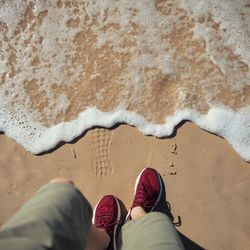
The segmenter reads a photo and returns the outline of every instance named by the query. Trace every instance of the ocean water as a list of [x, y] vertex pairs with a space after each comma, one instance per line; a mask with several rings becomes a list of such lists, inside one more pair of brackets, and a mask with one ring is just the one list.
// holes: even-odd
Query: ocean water
[[201, 128], [224, 137], [245, 160], [250, 162], [250, 0], [213, 0], [209, 1], [185, 0], [145, 0], [141, 1], [127, 0], [108, 0], [104, 1], [90, 0], [59, 1], [31, 0], [27, 1], [13, 0], [0, 0], [0, 130], [15, 140], [32, 153], [36, 154], [51, 149], [61, 141], [70, 141], [94, 125], [110, 127], [119, 122], [124, 122], [137, 127], [142, 133], [159, 137], [171, 135], [175, 126], [183, 120], [191, 120]]

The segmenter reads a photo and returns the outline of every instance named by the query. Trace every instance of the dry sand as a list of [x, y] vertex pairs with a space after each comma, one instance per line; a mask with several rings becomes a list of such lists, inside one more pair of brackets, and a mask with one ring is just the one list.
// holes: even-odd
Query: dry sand
[[[180, 217], [182, 225], [176, 228], [186, 237], [185, 243], [188, 249], [233, 249], [250, 250], [250, 164], [243, 161], [226, 141], [216, 136], [203, 131], [191, 123], [185, 123], [177, 132], [175, 137], [167, 139], [159, 139], [143, 135], [136, 129], [126, 125], [122, 125], [112, 130], [101, 129], [97, 128], [89, 131], [75, 143], [63, 145], [53, 152], [40, 156], [31, 155], [19, 145], [2, 134], [0, 136], [0, 171], [1, 179], [0, 186], [1, 190], [0, 207], [0, 223], [4, 224], [41, 185], [58, 176], [71, 178], [88, 199], [93, 206], [103, 194], [109, 193], [114, 194], [120, 198], [128, 210], [132, 200], [134, 183], [137, 175], [144, 166], [152, 166], [160, 172], [166, 184], [167, 198], [171, 205], [175, 221]], [[171, 152], [174, 144], [177, 144], [176, 154]], [[170, 175], [168, 171], [176, 171], [176, 175]], [[172, 162], [174, 166], [170, 166]]]

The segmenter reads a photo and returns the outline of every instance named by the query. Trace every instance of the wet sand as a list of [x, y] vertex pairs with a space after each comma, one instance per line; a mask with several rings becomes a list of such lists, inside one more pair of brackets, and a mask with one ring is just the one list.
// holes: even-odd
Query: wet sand
[[41, 156], [32, 155], [19, 145], [4, 135], [0, 133], [0, 173], [1, 179], [0, 186], [1, 190], [0, 205], [0, 224], [4, 224], [38, 188], [53, 178], [58, 176], [71, 178], [94, 206], [100, 197], [105, 194], [114, 194], [123, 201], [124, 205], [128, 209], [132, 201], [134, 184], [137, 174], [146, 166], [155, 167], [161, 174], [166, 186], [167, 200], [171, 203], [172, 213], [177, 223], [179, 215], [181, 225], [177, 228], [186, 238], [185, 244], [190, 249], [236, 249], [249, 250], [250, 242], [250, 164], [243, 161], [226, 141], [219, 137], [208, 133], [200, 129], [195, 125], [188, 122], [178, 129], [177, 133], [173, 138], [163, 139], [142, 135], [137, 129], [123, 124], [112, 130], [101, 129], [97, 128], [89, 131], [75, 143], [64, 145], [52, 152]]

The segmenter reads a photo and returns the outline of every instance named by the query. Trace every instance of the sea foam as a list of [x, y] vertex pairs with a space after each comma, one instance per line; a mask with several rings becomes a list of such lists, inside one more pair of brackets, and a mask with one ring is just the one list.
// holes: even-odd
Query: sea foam
[[188, 120], [194, 122], [201, 128], [212, 133], [214, 133], [226, 139], [233, 147], [240, 156], [246, 161], [250, 161], [250, 105], [237, 112], [225, 107], [219, 107], [210, 109], [206, 115], [201, 115], [194, 110], [188, 109], [176, 112], [174, 115], [167, 118], [164, 124], [153, 124], [147, 121], [141, 116], [134, 112], [123, 110], [119, 110], [112, 112], [102, 112], [94, 108], [90, 108], [80, 113], [78, 118], [69, 122], [63, 122], [49, 128], [44, 127], [39, 123], [29, 120], [28, 122], [29, 126], [22, 129], [16, 125], [10, 113], [9, 120], [3, 119], [0, 113], [0, 130], [5, 132], [5, 134], [19, 143], [32, 153], [37, 154], [48, 151], [56, 146], [60, 142], [69, 142], [79, 136], [85, 131], [94, 126], [99, 126], [107, 128], [111, 128], [118, 123], [125, 123], [138, 128], [144, 135], [153, 135], [157, 137], [161, 137], [170, 136], [173, 132], [176, 126], [182, 121]]
[[160, 137], [171, 135], [175, 127], [183, 120], [190, 120], [202, 128], [225, 138], [245, 160], [250, 161], [249, 141], [250, 137], [250, 70], [250, 6], [248, 0], [177, 1], [147, 0], [143, 1], [125, 0], [112, 0], [100, 1], [94, 0], [22, 1], [0, 1], [0, 130], [35, 154], [47, 151], [55, 146], [61, 141], [69, 142], [93, 126], [111, 127], [117, 123], [126, 123], [136, 127], [144, 134]]

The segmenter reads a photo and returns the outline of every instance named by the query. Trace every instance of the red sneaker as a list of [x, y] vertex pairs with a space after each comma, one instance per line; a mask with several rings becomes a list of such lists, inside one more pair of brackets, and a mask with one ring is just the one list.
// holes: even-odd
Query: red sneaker
[[110, 237], [110, 241], [108, 249], [112, 249], [116, 250], [117, 249], [117, 245], [116, 243], [118, 234], [117, 230], [118, 226], [118, 224], [121, 224], [121, 210], [119, 202], [115, 196], [111, 195], [104, 195], [99, 201], [94, 209], [92, 222], [97, 228], [102, 229], [103, 229], [107, 232]]
[[147, 167], [148, 168], [144, 168], [138, 176], [136, 180], [135, 188], [134, 192], [135, 194], [132, 206], [126, 218], [126, 220], [130, 220], [131, 218], [130, 213], [131, 215], [131, 211], [134, 207], [139, 206], [143, 208], [147, 213], [153, 211], [155, 207], [158, 203], [160, 200], [163, 190], [163, 184], [160, 175], [155, 169]]

